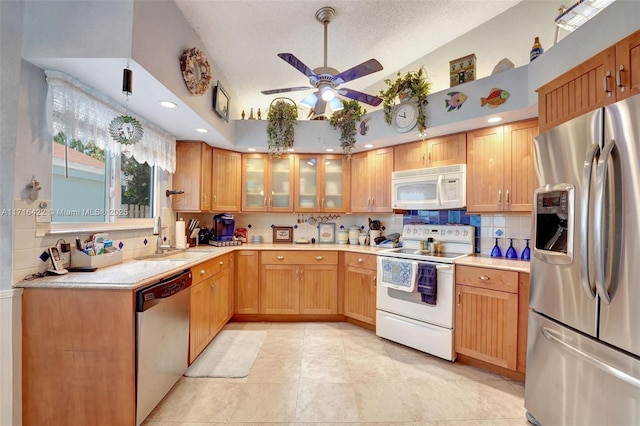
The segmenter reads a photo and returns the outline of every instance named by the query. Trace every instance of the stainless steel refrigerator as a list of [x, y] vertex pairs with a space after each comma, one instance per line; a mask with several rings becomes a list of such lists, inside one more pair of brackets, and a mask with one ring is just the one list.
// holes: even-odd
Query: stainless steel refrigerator
[[576, 118], [537, 136], [534, 141], [538, 188], [534, 193], [533, 244], [531, 262], [530, 302], [525, 392], [525, 406], [529, 419], [544, 426], [567, 425], [640, 425], [640, 94]]

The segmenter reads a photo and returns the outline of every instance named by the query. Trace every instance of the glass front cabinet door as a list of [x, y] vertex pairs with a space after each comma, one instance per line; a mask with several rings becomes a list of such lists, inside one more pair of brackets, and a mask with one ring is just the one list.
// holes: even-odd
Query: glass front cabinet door
[[268, 211], [293, 212], [292, 184], [293, 180], [293, 155], [281, 158], [271, 158], [266, 154], [243, 154], [243, 211]]
[[295, 211], [306, 212], [344, 212], [349, 204], [348, 195], [348, 169], [344, 163], [341, 155], [310, 155], [303, 154], [296, 155], [295, 166], [295, 180], [296, 184], [295, 203]]

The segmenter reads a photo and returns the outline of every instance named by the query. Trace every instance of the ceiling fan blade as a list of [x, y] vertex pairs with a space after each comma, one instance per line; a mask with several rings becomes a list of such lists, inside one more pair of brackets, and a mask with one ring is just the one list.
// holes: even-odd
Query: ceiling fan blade
[[344, 88], [340, 88], [338, 92], [340, 95], [374, 106], [378, 106], [383, 100], [376, 96], [371, 95], [350, 89]]
[[365, 76], [383, 69], [382, 65], [375, 59], [371, 59], [369, 60], [349, 69], [338, 74], [334, 78], [334, 83], [340, 84]]
[[317, 74], [296, 57], [292, 54], [288, 53], [280, 53], [276, 55], [284, 60], [298, 70], [304, 74], [308, 77], [313, 77]]
[[297, 86], [299, 87], [294, 87], [277, 89], [267, 90], [261, 91], [261, 93], [266, 95], [282, 93], [286, 92], [299, 91], [307, 90], [312, 89], [312, 87], [304, 86]]

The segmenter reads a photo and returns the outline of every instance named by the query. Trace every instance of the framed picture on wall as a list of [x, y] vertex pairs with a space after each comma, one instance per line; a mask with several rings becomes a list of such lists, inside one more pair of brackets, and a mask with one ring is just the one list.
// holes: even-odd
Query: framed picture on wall
[[321, 223], [318, 227], [318, 242], [323, 243], [330, 244], [335, 243], [335, 230], [336, 226], [335, 223]]
[[214, 110], [218, 113], [227, 123], [229, 119], [229, 109], [230, 99], [228, 95], [222, 86], [218, 79], [216, 87], [214, 91]]
[[293, 227], [285, 227], [273, 226], [273, 243], [293, 243]]

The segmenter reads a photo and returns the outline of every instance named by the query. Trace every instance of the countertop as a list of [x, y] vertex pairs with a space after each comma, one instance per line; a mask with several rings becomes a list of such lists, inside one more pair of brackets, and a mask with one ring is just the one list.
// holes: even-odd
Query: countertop
[[526, 261], [505, 259], [503, 258], [495, 258], [484, 256], [477, 256], [470, 256], [460, 259], [455, 262], [456, 265], [463, 265], [498, 269], [507, 270], [526, 273], [530, 273], [530, 262]]
[[[181, 272], [205, 261], [229, 252], [242, 250], [339, 251], [374, 254], [387, 248], [364, 245], [336, 244], [315, 244], [266, 243], [262, 244], [244, 244], [240, 246], [219, 247], [207, 246], [198, 246], [182, 251], [169, 252], [165, 258], [127, 259], [123, 263], [101, 268], [93, 272], [73, 272], [63, 275], [52, 275], [41, 278], [18, 282], [15, 287], [30, 288], [73, 288], [135, 290], [157, 282], [162, 279]], [[529, 262], [517, 260], [499, 259], [481, 256], [469, 256], [455, 261], [456, 264], [508, 270], [529, 273], [530, 269]]]
[[167, 257], [159, 258], [126, 259], [123, 263], [100, 268], [93, 272], [73, 272], [63, 275], [51, 275], [31, 280], [24, 280], [16, 284], [15, 287], [30, 288], [73, 288], [135, 290], [157, 282], [162, 279], [181, 272], [205, 261], [227, 253], [239, 250], [287, 250], [296, 251], [300, 250], [311, 251], [344, 251], [373, 254], [386, 248], [364, 245], [334, 244], [317, 244], [266, 243], [262, 244], [244, 244], [240, 246], [216, 247], [203, 245], [194, 247], [187, 250], [177, 250], [167, 253]]

